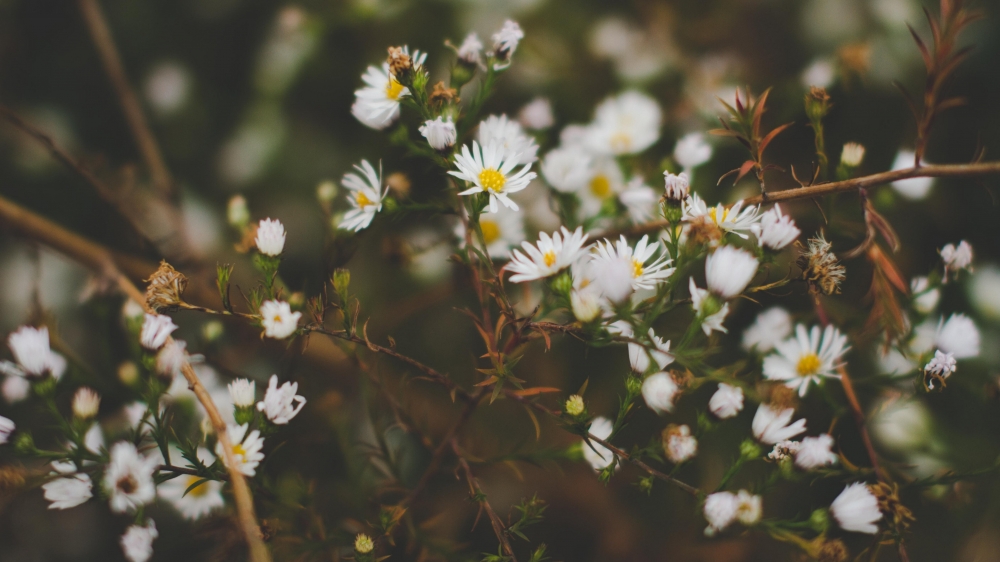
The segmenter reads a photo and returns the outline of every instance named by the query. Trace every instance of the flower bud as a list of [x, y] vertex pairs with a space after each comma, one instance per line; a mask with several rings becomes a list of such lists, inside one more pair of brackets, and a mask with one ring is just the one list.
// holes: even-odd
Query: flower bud
[[345, 268], [339, 268], [334, 271], [332, 278], [332, 283], [337, 294], [340, 298], [342, 304], [346, 304], [348, 297], [348, 290], [350, 282], [350, 271]]
[[356, 536], [354, 545], [355, 551], [360, 554], [370, 554], [374, 549], [374, 544], [371, 538], [367, 534], [361, 533]]
[[581, 416], [586, 411], [584, 400], [582, 396], [574, 394], [567, 399], [564, 406], [566, 414], [573, 417]]
[[821, 534], [826, 532], [830, 524], [828, 510], [825, 508], [820, 508], [813, 511], [809, 519], [809, 525], [816, 532]]
[[94, 417], [98, 412], [101, 400], [100, 395], [90, 388], [82, 387], [75, 393], [72, 403], [72, 410], [75, 417], [81, 420], [86, 420]]
[[249, 223], [250, 215], [246, 199], [241, 195], [235, 195], [229, 201], [227, 207], [227, 218], [229, 225], [237, 229], [242, 229]]
[[316, 191], [317, 200], [321, 203], [329, 205], [334, 200], [337, 195], [337, 187], [335, 182], [327, 180], [318, 185]]

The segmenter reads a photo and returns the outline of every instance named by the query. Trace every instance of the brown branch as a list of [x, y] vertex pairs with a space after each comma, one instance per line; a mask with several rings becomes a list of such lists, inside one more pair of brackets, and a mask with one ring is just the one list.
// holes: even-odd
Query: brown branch
[[479, 504], [481, 509], [486, 512], [494, 532], [500, 543], [504, 552], [508, 555], [513, 562], [517, 562], [515, 554], [509, 542], [503, 522], [486, 499], [486, 494], [483, 492], [478, 480], [472, 473], [471, 469], [468, 463], [461, 453], [456, 441], [453, 438], [450, 443], [452, 450], [458, 459], [459, 465], [464, 473], [469, 487], [471, 497], [475, 499]]
[[157, 142], [151, 131], [141, 105], [129, 82], [117, 48], [106, 20], [97, 0], [78, 0], [79, 7], [108, 77], [117, 95], [124, 115], [150, 173], [154, 185], [159, 192], [166, 197], [173, 196], [174, 184]]

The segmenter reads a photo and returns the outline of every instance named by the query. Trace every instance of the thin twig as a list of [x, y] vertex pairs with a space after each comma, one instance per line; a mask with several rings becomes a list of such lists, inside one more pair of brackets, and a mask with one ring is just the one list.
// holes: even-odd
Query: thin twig
[[481, 509], [486, 512], [494, 532], [500, 543], [504, 552], [509, 556], [512, 562], [518, 562], [508, 539], [503, 522], [495, 512], [486, 498], [486, 494], [483, 492], [478, 480], [473, 474], [468, 463], [461, 453], [456, 441], [453, 438], [450, 442], [451, 448], [458, 459], [459, 465], [464, 473], [470, 490], [470, 494], [479, 504]]

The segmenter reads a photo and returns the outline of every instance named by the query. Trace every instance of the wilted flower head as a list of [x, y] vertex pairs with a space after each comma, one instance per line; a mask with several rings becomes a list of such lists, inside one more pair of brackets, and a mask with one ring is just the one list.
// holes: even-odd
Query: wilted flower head
[[272, 375], [264, 399], [257, 404], [257, 409], [265, 414], [272, 423], [279, 425], [285, 425], [298, 414], [304, 406], [306, 402], [305, 398], [297, 394], [298, 384], [287, 382], [279, 387], [277, 375]]
[[792, 457], [801, 447], [802, 443], [798, 441], [785, 440], [775, 444], [771, 452], [768, 453], [767, 458], [773, 461], [782, 461]]
[[847, 167], [853, 168], [859, 166], [863, 160], [865, 155], [865, 147], [859, 143], [849, 142], [843, 146], [841, 157], [841, 164]]
[[945, 281], [952, 276], [957, 276], [958, 272], [964, 269], [969, 269], [971, 272], [971, 265], [973, 258], [973, 253], [971, 245], [963, 239], [958, 245], [948, 244], [941, 248], [940, 254], [944, 263], [945, 273]]
[[162, 347], [170, 336], [172, 332], [178, 328], [169, 316], [147, 313], [140, 334], [140, 341], [143, 347], [150, 350], [157, 350]]
[[283, 339], [292, 335], [297, 328], [298, 322], [302, 315], [302, 312], [292, 312], [288, 302], [272, 300], [262, 302], [259, 311], [262, 318], [261, 322], [265, 330], [264, 334], [268, 337], [279, 339]]
[[879, 532], [877, 523], [882, 517], [877, 498], [863, 482], [849, 484], [844, 490], [833, 502], [830, 507], [830, 512], [843, 530], [871, 534]]
[[164, 260], [155, 273], [146, 280], [148, 283], [145, 295], [147, 305], [155, 311], [177, 306], [183, 302], [181, 297], [188, 283], [188, 279]]
[[940, 350], [936, 350], [934, 356], [924, 368], [924, 372], [928, 377], [928, 388], [935, 389], [935, 380], [944, 381], [954, 373], [957, 369], [957, 362], [953, 353], [945, 353]]
[[724, 383], [720, 383], [717, 390], [710, 399], [708, 406], [710, 411], [716, 416], [721, 419], [731, 418], [735, 416], [743, 409], [744, 403], [744, 396], [742, 388]]
[[845, 267], [839, 264], [837, 259], [831, 250], [832, 244], [826, 241], [821, 232], [817, 237], [809, 239], [808, 248], [802, 247], [800, 243], [796, 243], [802, 251], [796, 263], [802, 271], [802, 277], [825, 294], [829, 295], [840, 292], [840, 285], [845, 277]]
[[101, 398], [99, 394], [92, 389], [85, 387], [80, 387], [74, 395], [72, 402], [72, 410], [75, 417], [84, 420], [89, 419], [95, 416], [98, 412]]
[[443, 116], [439, 116], [435, 119], [425, 121], [423, 125], [419, 128], [419, 132], [428, 142], [431, 147], [436, 150], [443, 150], [455, 144], [457, 136], [457, 131], [454, 123], [450, 115], [446, 120]]
[[689, 195], [690, 191], [690, 185], [687, 173], [683, 172], [679, 174], [673, 174], [668, 171], [664, 171], [665, 187], [665, 196], [667, 200], [677, 203], [685, 201]]
[[665, 454], [670, 461], [675, 464], [680, 464], [694, 457], [697, 453], [697, 440], [690, 434], [690, 428], [686, 425], [680, 425], [670, 424], [662, 431], [662, 442]]
[[760, 222], [751, 226], [751, 230], [757, 238], [760, 245], [776, 250], [782, 249], [797, 239], [801, 232], [790, 217], [782, 214], [779, 205], [775, 204], [771, 209], [760, 215]]
[[286, 237], [286, 232], [280, 220], [267, 218], [260, 221], [258, 226], [255, 243], [260, 253], [269, 256], [276, 256], [280, 255], [283, 249]]
[[388, 49], [387, 64], [389, 65], [390, 71], [394, 76], [399, 77], [404, 75], [415, 67], [407, 51], [400, 47], [389, 46]]
[[465, 38], [457, 50], [457, 56], [460, 61], [470, 65], [478, 65], [481, 61], [481, 56], [483, 45], [478, 36], [475, 32], [471, 32]]
[[494, 43], [493, 48], [493, 55], [500, 61], [494, 65], [497, 70], [505, 68], [510, 65], [510, 61], [521, 39], [524, 39], [524, 33], [518, 24], [512, 20], [507, 19], [504, 23], [500, 30], [493, 34], [492, 38]]
[[801, 419], [789, 425], [794, 412], [793, 408], [778, 410], [767, 404], [760, 404], [752, 423], [752, 430], [755, 437], [764, 444], [774, 444], [788, 440], [806, 431], [806, 419]]

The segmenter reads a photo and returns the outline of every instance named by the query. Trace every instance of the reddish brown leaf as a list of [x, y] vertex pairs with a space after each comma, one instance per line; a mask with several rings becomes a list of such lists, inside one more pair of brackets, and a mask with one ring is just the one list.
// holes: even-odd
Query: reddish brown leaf
[[533, 396], [544, 393], [562, 392], [562, 390], [558, 388], [548, 387], [534, 387], [532, 388], [522, 389], [513, 391], [512, 393], [518, 396], [524, 397], [529, 396]]
[[736, 179], [733, 184], [736, 184], [756, 166], [756, 162], [752, 160], [746, 160], [740, 168]]
[[772, 140], [779, 134], [795, 123], [793, 122], [789, 122], [778, 127], [769, 132], [759, 144], [758, 155], [762, 157], [765, 150]]

